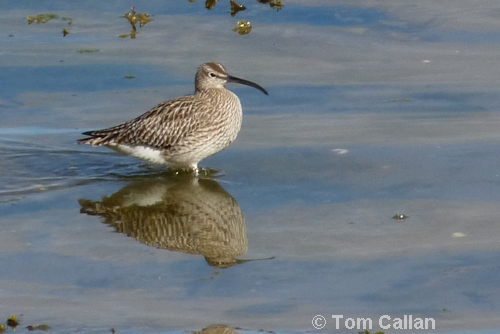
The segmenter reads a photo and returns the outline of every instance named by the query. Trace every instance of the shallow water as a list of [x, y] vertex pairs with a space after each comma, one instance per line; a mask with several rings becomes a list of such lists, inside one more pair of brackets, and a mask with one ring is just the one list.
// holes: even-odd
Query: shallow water
[[[0, 59], [3, 87], [0, 91], [0, 263], [0, 319], [22, 314], [18, 333], [28, 325], [49, 324], [54, 332], [108, 332], [113, 328], [126, 333], [255, 332], [302, 333], [314, 331], [311, 321], [315, 315], [324, 315], [327, 322], [322, 331], [356, 333], [363, 328], [336, 328], [332, 314], [373, 319], [375, 333], [380, 316], [434, 318], [438, 332], [494, 334], [500, 330], [498, 280], [500, 255], [498, 205], [500, 198], [498, 59], [500, 52], [500, 6], [494, 1], [482, 1], [480, 5], [462, 1], [404, 3], [363, 1], [354, 5], [349, 1], [288, 1], [280, 12], [255, 1], [244, 3], [248, 9], [231, 18], [227, 3], [219, 3], [213, 11], [207, 11], [203, 2], [180, 1], [167, 6], [162, 2], [86, 2], [85, 8], [72, 2], [50, 1], [0, 2], [3, 11]], [[197, 65], [214, 60], [222, 62], [231, 74], [257, 82], [270, 91], [269, 97], [249, 87], [229, 86], [242, 100], [245, 115], [243, 128], [236, 142], [227, 150], [201, 163], [220, 172], [216, 176], [196, 181], [103, 149], [75, 145], [83, 131], [111, 126], [139, 115], [163, 100], [190, 93]], [[154, 15], [134, 40], [117, 38], [131, 29], [122, 15], [132, 7]], [[49, 12], [72, 18], [71, 33], [63, 39], [64, 20], [28, 25], [24, 17]], [[251, 20], [254, 31], [243, 37], [232, 31], [238, 18]], [[409, 216], [403, 220], [392, 219], [397, 213]], [[99, 49], [94, 53], [79, 53], [83, 49]]]

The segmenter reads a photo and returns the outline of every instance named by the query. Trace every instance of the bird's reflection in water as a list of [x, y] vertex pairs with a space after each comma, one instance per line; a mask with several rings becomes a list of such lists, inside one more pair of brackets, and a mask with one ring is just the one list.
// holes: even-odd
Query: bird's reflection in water
[[109, 197], [103, 197], [102, 201], [95, 201], [80, 199], [81, 213], [101, 216], [104, 223], [113, 226], [116, 231], [126, 234], [149, 246], [192, 254], [202, 254], [210, 265], [221, 268], [226, 268], [247, 261], [235, 258], [245, 253], [248, 247], [245, 218], [240, 207], [234, 198], [221, 186], [214, 179], [201, 179], [189, 177], [178, 177], [167, 180], [158, 179], [152, 180], [145, 180], [129, 184], [116, 193]]

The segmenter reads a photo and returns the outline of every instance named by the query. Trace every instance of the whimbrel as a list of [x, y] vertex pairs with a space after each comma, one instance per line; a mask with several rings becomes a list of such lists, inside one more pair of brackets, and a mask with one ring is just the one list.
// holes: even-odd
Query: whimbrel
[[85, 132], [83, 134], [91, 137], [78, 140], [78, 144], [90, 144], [94, 146], [106, 146], [122, 153], [156, 164], [166, 165], [173, 169], [188, 169], [196, 172], [200, 161], [221, 151], [230, 145], [235, 139], [241, 128], [242, 116], [242, 108], [239, 98], [233, 93], [225, 88], [225, 84], [229, 82], [242, 84], [256, 88], [268, 95], [267, 91], [256, 83], [229, 75], [222, 64], [215, 62], [201, 64], [195, 76], [195, 93], [163, 102], [137, 118], [116, 126], [107, 129]]

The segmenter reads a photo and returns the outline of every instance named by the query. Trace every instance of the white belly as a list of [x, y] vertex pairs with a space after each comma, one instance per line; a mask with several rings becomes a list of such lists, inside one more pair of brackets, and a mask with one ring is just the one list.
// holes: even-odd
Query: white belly
[[109, 145], [109, 147], [123, 154], [127, 155], [147, 161], [153, 164], [168, 164], [161, 150], [156, 148], [151, 148], [153, 147], [138, 145], [140, 146], [133, 146], [118, 144]]
[[134, 157], [148, 162], [152, 164], [166, 165], [175, 169], [196, 169], [198, 162], [211, 155], [214, 154], [213, 147], [198, 147], [194, 150], [191, 150], [183, 153], [177, 152], [175, 153], [169, 152], [168, 156], [165, 156], [164, 152], [160, 149], [142, 145], [133, 146], [121, 144], [107, 145], [122, 154]]

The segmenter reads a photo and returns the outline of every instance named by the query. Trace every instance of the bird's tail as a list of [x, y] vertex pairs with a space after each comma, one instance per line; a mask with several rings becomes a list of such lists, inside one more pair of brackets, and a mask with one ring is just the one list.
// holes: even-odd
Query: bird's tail
[[[91, 136], [93, 137], [85, 138], [84, 138], [77, 140], [77, 144], [81, 145], [82, 144], [88, 144], [94, 146], [101, 146], [106, 144], [105, 142], [107, 138], [106, 137], [96, 136]], [[92, 134], [86, 133], [82, 133], [85, 135], [90, 135]]]

